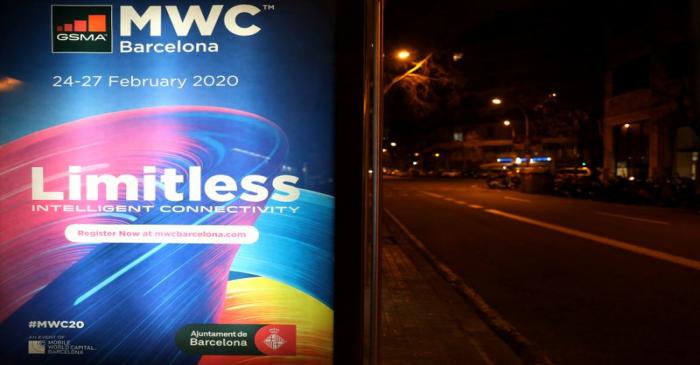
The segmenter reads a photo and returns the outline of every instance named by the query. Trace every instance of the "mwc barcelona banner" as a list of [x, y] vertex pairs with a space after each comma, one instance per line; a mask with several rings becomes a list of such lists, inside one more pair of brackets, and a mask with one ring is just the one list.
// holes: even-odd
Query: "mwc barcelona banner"
[[2, 2], [2, 37], [0, 65], [0, 328], [2, 364], [330, 364], [333, 356], [334, 194], [334, 8], [329, 0], [178, 2]]

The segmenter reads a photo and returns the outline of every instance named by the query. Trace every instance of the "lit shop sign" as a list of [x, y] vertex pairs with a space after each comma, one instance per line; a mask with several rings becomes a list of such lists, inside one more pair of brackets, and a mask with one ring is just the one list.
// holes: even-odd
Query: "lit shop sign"
[[[118, 53], [194, 53], [219, 52], [219, 43], [211, 38], [217, 26], [225, 28], [231, 36], [248, 37], [257, 34], [262, 29], [253, 22], [242, 20], [246, 17], [252, 18], [264, 10], [259, 7], [248, 4], [239, 4], [226, 8], [222, 5], [211, 5], [206, 15], [200, 5], [189, 5], [181, 12], [177, 5], [150, 5], [140, 12], [132, 5], [123, 5], [118, 7]], [[72, 52], [91, 53], [111, 53], [113, 33], [112, 5], [52, 5], [52, 51], [58, 53]], [[177, 37], [173, 42], [162, 42], [158, 38], [164, 35], [164, 25], [169, 25], [169, 30]], [[145, 42], [135, 42], [131, 40], [133, 34], [145, 31], [152, 38]], [[274, 10], [273, 4], [262, 7], [268, 12]], [[192, 36], [200, 37], [200, 41], [190, 42]], [[185, 42], [180, 38], [189, 38]]]
[[497, 162], [499, 163], [510, 164], [510, 163], [521, 164], [528, 161], [531, 163], [536, 163], [551, 162], [553, 158], [546, 156], [538, 156], [529, 158], [523, 157], [516, 157], [515, 159], [511, 158], [497, 158]]
[[83, 364], [165, 364], [332, 363], [333, 355], [335, 235], [335, 120], [334, 17], [332, 4], [324, 0], [299, 0], [292, 3], [163, 4], [141, 1], [118, 2], [95, 5], [36, 3], [19, 14], [4, 12], [4, 24], [34, 24], [38, 18], [51, 23], [22, 30], [23, 35], [6, 39], [16, 55], [0, 58], [2, 72], [16, 81], [13, 88], [0, 89], [0, 187], [0, 334], [2, 363]]

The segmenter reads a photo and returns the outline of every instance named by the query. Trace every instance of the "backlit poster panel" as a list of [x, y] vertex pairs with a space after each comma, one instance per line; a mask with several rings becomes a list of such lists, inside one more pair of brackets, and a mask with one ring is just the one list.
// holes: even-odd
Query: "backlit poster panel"
[[299, 0], [274, 2], [242, 1], [210, 2], [6, 2], [2, 3], [0, 77], [0, 326], [2, 363], [16, 364], [330, 364], [333, 356], [334, 198], [334, 8], [329, 0]]

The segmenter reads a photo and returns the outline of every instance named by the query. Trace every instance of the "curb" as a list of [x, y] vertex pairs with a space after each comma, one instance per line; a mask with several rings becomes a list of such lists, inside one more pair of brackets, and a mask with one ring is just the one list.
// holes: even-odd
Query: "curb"
[[429, 262], [452, 287], [465, 299], [474, 307], [477, 313], [494, 332], [509, 345], [518, 356], [528, 365], [554, 365], [554, 362], [548, 357], [546, 353], [539, 348], [520, 332], [499, 313], [486, 302], [475, 290], [465, 283], [463, 279], [438, 258], [416, 237], [388, 210], [384, 208], [384, 213], [388, 216], [413, 243], [425, 257]]

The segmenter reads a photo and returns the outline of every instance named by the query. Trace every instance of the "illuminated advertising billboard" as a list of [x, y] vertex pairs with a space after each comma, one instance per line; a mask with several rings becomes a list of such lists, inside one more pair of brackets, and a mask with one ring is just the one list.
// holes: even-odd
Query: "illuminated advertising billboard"
[[238, 0], [222, 2], [4, 2], [1, 6], [3, 38], [0, 67], [0, 325], [2, 364], [332, 364], [334, 345], [335, 178], [335, 11], [331, 0], [304, 0], [268, 2]]

